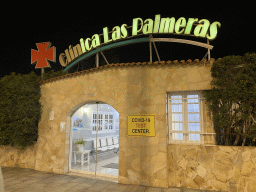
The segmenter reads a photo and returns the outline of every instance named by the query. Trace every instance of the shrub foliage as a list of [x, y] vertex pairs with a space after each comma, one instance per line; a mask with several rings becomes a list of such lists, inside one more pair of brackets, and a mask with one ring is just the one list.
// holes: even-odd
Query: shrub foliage
[[213, 117], [214, 124], [214, 128], [216, 132], [216, 142], [220, 145], [240, 145], [255, 146], [256, 134], [256, 62], [256, 53], [247, 53], [243, 56], [227, 56], [214, 62], [211, 69], [211, 74], [213, 78], [211, 83], [212, 89], [203, 92], [206, 102]]
[[[25, 75], [13, 73], [0, 79], [0, 141], [0, 145], [10, 145], [24, 150], [27, 146], [32, 145], [37, 141], [38, 135], [38, 123], [40, 120], [42, 112], [42, 106], [40, 100], [41, 95], [39, 82], [41, 79], [41, 77], [36, 75], [33, 71], [29, 74], [25, 74]], [[43, 79], [47, 79], [66, 74], [62, 71], [54, 72], [53, 70], [43, 74]]]

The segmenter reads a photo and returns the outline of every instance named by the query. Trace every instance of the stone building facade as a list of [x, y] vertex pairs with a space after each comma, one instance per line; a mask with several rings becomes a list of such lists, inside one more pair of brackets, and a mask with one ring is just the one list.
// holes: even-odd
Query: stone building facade
[[[69, 172], [70, 150], [71, 116], [83, 105], [97, 101], [105, 103], [113, 107], [119, 114], [119, 168], [118, 183], [135, 184], [165, 188], [172, 187], [182, 187], [198, 189], [219, 190], [227, 191], [232, 190], [241, 190], [253, 191], [256, 179], [255, 171], [256, 161], [256, 152], [254, 148], [246, 147], [228, 147], [216, 146], [214, 142], [213, 125], [204, 100], [200, 100], [200, 143], [187, 142], [173, 143], [173, 138], [170, 134], [170, 117], [167, 112], [171, 109], [168, 105], [169, 93], [199, 92], [211, 88], [210, 83], [212, 79], [210, 71], [213, 58], [209, 61], [203, 60], [173, 61], [128, 63], [112, 64], [42, 81], [41, 86], [43, 112], [39, 127], [39, 137], [34, 146], [29, 147], [23, 152], [9, 146], [0, 146], [0, 162], [2, 166], [18, 166], [43, 171], [65, 174]], [[156, 114], [155, 137], [127, 136], [127, 115], [135, 115], [138, 114]]]

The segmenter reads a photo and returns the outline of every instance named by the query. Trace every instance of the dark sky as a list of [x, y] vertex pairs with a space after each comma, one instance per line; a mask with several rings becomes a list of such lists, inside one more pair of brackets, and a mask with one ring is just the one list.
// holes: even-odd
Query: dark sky
[[[50, 41], [56, 48], [56, 63], [50, 62], [51, 68], [56, 71], [64, 69], [59, 63], [59, 54], [64, 52], [69, 46], [78, 44], [80, 39], [90, 37], [95, 34], [102, 34], [104, 27], [108, 27], [111, 31], [114, 26], [120, 26], [125, 23], [131, 27], [133, 18], [141, 17], [144, 20], [148, 18], [154, 19], [156, 14], [160, 14], [162, 18], [169, 17], [175, 17], [177, 19], [181, 17], [189, 18], [208, 19], [211, 23], [218, 20], [221, 24], [221, 28], [218, 29], [218, 34], [216, 39], [210, 42], [214, 47], [211, 53], [211, 57], [217, 59], [229, 55], [243, 55], [248, 52], [256, 52], [255, 41], [255, 12], [254, 5], [250, 4], [241, 4], [243, 1], [238, 1], [228, 4], [223, 1], [224, 6], [213, 1], [204, 1], [204, 4], [194, 1], [190, 3], [175, 4], [170, 1], [163, 3], [156, 1], [153, 3], [148, 2], [140, 5], [130, 1], [121, 1], [115, 5], [113, 2], [102, 3], [102, 1], [93, 1], [91, 4], [87, 3], [82, 4], [69, 2], [68, 4], [64, 2], [56, 7], [47, 6], [43, 7], [38, 6], [20, 9], [18, 4], [14, 10], [10, 10], [9, 14], [2, 13], [1, 30], [3, 34], [1, 37], [1, 77], [8, 75], [12, 72], [26, 74], [32, 71], [39, 75], [41, 74], [41, 69], [35, 69], [35, 65], [31, 65], [31, 49], [37, 49], [36, 43]], [[191, 45], [173, 43], [156, 43], [161, 60], [173, 60], [202, 59], [208, 50]], [[123, 62], [138, 62], [149, 61], [149, 47], [147, 43], [143, 45], [136, 44], [118, 48], [104, 52], [110, 63]], [[170, 38], [187, 38], [183, 36], [169, 35]], [[206, 39], [198, 38], [191, 39], [206, 43]], [[153, 52], [153, 61], [157, 60], [154, 50]], [[94, 64], [94, 57], [91, 58], [91, 68]], [[102, 64], [104, 60], [100, 58]], [[137, 47], [140, 46], [139, 52]]]

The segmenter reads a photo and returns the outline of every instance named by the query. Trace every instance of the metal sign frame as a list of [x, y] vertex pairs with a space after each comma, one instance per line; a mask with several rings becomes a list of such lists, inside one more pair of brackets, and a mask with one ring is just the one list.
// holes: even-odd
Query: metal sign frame
[[195, 41], [185, 39], [169, 38], [153, 38], [151, 33], [149, 37], [148, 37], [132, 39], [111, 44], [98, 48], [86, 54], [84, 54], [79, 57], [68, 65], [63, 71], [65, 72], [69, 70], [74, 66], [84, 60], [90, 57], [96, 53], [96, 57], [95, 61], [96, 67], [99, 67], [99, 57], [98, 53], [100, 52], [107, 64], [109, 64], [107, 60], [102, 51], [126, 45], [137, 43], [149, 42], [150, 49], [150, 62], [152, 62], [152, 42], [158, 58], [159, 63], [161, 60], [156, 47], [155, 42], [169, 42], [182, 43], [186, 44], [193, 45], [205, 48], [208, 50], [208, 60], [210, 60], [211, 59], [210, 54], [210, 50], [212, 50], [214, 46], [210, 45], [208, 38], [207, 43], [203, 43]]

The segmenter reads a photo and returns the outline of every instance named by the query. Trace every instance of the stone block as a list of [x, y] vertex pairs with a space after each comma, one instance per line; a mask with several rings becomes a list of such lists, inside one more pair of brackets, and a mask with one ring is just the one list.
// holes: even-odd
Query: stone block
[[206, 181], [214, 179], [214, 174], [212, 173], [207, 172], [204, 178]]
[[166, 142], [160, 142], [158, 145], [159, 151], [167, 153], [167, 146]]
[[186, 170], [188, 164], [188, 160], [187, 160], [183, 157], [178, 161], [178, 165], [184, 170]]
[[194, 170], [196, 170], [196, 168], [198, 165], [198, 161], [192, 160], [188, 160], [188, 164], [187, 167], [189, 167], [193, 169]]
[[197, 185], [195, 181], [190, 178], [185, 178], [187, 179], [183, 180], [182, 185], [182, 187], [186, 188], [199, 189], [200, 188], [199, 185]]
[[200, 164], [197, 168], [197, 172], [198, 176], [202, 177], [203, 179], [205, 177], [206, 173], [206, 169], [201, 165]]
[[168, 172], [167, 171], [167, 167], [166, 166], [164, 167], [163, 168], [159, 170], [154, 172], [153, 176], [156, 178], [163, 179], [163, 180], [167, 180], [167, 176]]
[[188, 167], [186, 173], [185, 172], [185, 177], [189, 177], [189, 178], [193, 179], [197, 176], [197, 172], [193, 169], [190, 167]]
[[200, 190], [207, 190], [212, 191], [213, 189], [212, 184], [212, 180], [209, 180], [205, 182], [200, 185]]
[[136, 157], [136, 159], [135, 157], [131, 164], [132, 169], [137, 171], [141, 170], [141, 158], [140, 157]]
[[178, 185], [178, 183], [174, 174], [172, 175], [169, 174], [168, 177], [168, 187], [177, 187]]
[[230, 166], [225, 165], [217, 162], [215, 162], [214, 165], [214, 172], [216, 179], [216, 180], [226, 183], [227, 181], [228, 175], [229, 177], [231, 170], [232, 172], [232, 167]]
[[233, 151], [232, 147], [228, 146], [217, 146], [220, 148], [218, 149], [226, 153], [230, 153], [233, 152]]
[[242, 163], [242, 151], [240, 150], [238, 150], [237, 155], [235, 158], [234, 164], [240, 169], [241, 169]]
[[168, 188], [168, 183], [166, 179], [162, 180], [164, 179], [153, 179], [153, 181], [154, 182], [150, 183], [150, 186], [158, 187], [159, 188]]
[[198, 175], [192, 180], [199, 186], [200, 186], [206, 181], [203, 179], [204, 178]]
[[255, 166], [251, 161], [246, 161], [242, 163], [241, 175], [248, 176], [249, 176], [252, 171], [253, 168], [254, 170]]
[[140, 180], [141, 178], [139, 173], [135, 171], [131, 170], [127, 170], [128, 174], [128, 178], [132, 181], [133, 184], [140, 184]]
[[256, 166], [256, 157], [251, 159], [254, 165]]
[[215, 156], [215, 160], [220, 163], [226, 165], [231, 165], [233, 162], [232, 156], [228, 153], [223, 152], [223, 151], [220, 150], [216, 152]]
[[158, 152], [156, 156], [156, 162], [161, 163], [167, 163], [167, 153], [163, 152]]
[[228, 183], [229, 185], [229, 191], [232, 192], [237, 192], [237, 185], [236, 181], [233, 181]]
[[248, 177], [241, 176], [238, 182], [238, 186], [237, 184], [238, 188], [238, 192], [242, 191], [246, 191], [246, 187], [248, 179]]
[[214, 162], [214, 154], [210, 153], [199, 153], [198, 156], [199, 156], [199, 160], [198, 163], [203, 166], [203, 167], [207, 169], [207, 171], [211, 173], [213, 172]]
[[242, 153], [242, 158], [244, 162], [247, 161], [249, 161], [250, 160], [251, 152], [252, 151], [248, 150], [243, 152]]
[[248, 192], [254, 192], [256, 188], [256, 178], [254, 175], [253, 177], [249, 177], [249, 181], [247, 183], [247, 187], [246, 185], [247, 191]]
[[228, 191], [228, 184], [226, 183], [224, 183], [220, 181], [214, 179], [213, 181], [212, 179], [212, 185], [214, 190], [221, 191]]
[[241, 170], [235, 165], [232, 166], [232, 171], [231, 171], [229, 176], [228, 177], [228, 181], [237, 181], [238, 182], [241, 175]]

